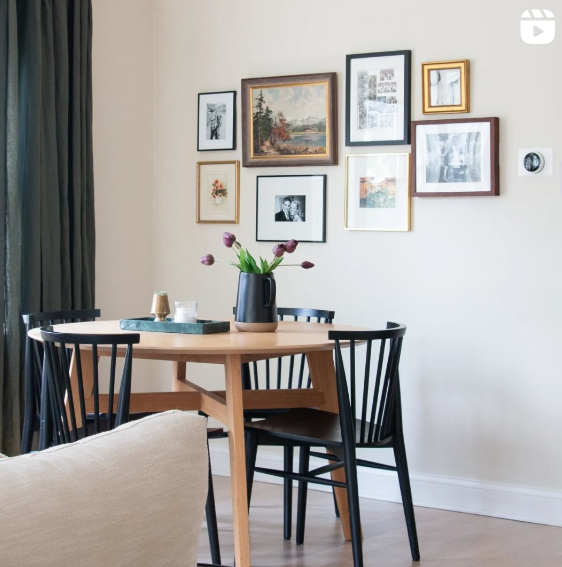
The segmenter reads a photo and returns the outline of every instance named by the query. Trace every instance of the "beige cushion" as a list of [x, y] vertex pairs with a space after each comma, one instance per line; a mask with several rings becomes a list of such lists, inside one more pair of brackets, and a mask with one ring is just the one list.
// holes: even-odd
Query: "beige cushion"
[[13, 567], [55, 566], [60, 567], [120, 567], [195, 566], [197, 550], [208, 486], [208, 463], [205, 418], [179, 411], [172, 411], [146, 418], [72, 444], [57, 447], [41, 452], [0, 460], [0, 566]]

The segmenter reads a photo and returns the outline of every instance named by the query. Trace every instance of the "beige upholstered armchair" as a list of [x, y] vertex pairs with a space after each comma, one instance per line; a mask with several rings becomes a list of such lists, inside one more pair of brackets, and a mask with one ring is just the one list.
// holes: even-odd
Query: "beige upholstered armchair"
[[18, 457], [0, 459], [0, 565], [8, 567], [79, 567], [171, 566], [194, 567], [206, 500], [208, 477], [207, 430], [205, 418], [179, 411], [170, 411], [124, 425], [114, 430], [73, 443]]

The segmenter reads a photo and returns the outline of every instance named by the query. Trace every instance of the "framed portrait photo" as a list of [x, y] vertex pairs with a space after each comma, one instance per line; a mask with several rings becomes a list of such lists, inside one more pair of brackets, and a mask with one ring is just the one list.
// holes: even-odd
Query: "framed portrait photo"
[[236, 91], [226, 91], [228, 92], [205, 93], [198, 94], [198, 143], [197, 147], [198, 151], [228, 150], [234, 150], [236, 143]]
[[256, 240], [280, 242], [296, 238], [299, 242], [326, 242], [326, 175], [283, 175], [281, 176], [257, 176], [256, 231]]
[[350, 55], [346, 56], [346, 146], [409, 144], [411, 107], [411, 51], [382, 52]]
[[242, 79], [242, 103], [243, 167], [332, 165], [337, 165], [337, 128], [336, 73], [331, 73], [302, 75], [249, 79]]
[[471, 196], [499, 196], [499, 118], [433, 120], [412, 122], [412, 195], [418, 197]]
[[350, 230], [377, 231], [410, 231], [409, 157], [408, 153], [363, 154], [347, 155], [346, 163], [345, 229]]
[[239, 181], [240, 161], [197, 162], [197, 223], [239, 223]]
[[470, 111], [469, 72], [469, 61], [465, 60], [422, 63], [423, 114], [446, 113], [466, 113]]

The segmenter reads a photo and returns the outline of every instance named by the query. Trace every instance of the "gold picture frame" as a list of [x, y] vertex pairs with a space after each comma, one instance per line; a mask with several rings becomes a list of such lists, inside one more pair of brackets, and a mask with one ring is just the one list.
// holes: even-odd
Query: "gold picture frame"
[[196, 209], [197, 213], [197, 223], [232, 223], [237, 224], [239, 220], [240, 196], [239, 192], [240, 180], [240, 161], [209, 161], [197, 163]]
[[350, 154], [346, 156], [344, 222], [345, 230], [370, 231], [406, 232], [411, 231], [410, 167], [410, 153], [378, 153], [376, 154]]
[[422, 93], [423, 99], [422, 104], [423, 114], [466, 113], [470, 113], [469, 60], [449, 61], [422, 63]]

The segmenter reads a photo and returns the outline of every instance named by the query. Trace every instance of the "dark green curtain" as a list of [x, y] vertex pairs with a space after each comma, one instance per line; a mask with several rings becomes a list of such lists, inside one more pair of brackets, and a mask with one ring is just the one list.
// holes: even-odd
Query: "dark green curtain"
[[[94, 307], [95, 255], [95, 240], [92, 141], [92, 83], [91, 60], [92, 17], [90, 0], [7, 0], [9, 15], [7, 28], [18, 32], [16, 40], [8, 33], [0, 38], [0, 50], [16, 50], [10, 60], [16, 69], [14, 76], [0, 79], [6, 82], [6, 92], [16, 91], [17, 95], [11, 105], [6, 98], [6, 111], [17, 109], [13, 120], [18, 125], [11, 134], [7, 123], [1, 130], [0, 135], [6, 137], [6, 147], [17, 153], [17, 169], [10, 184], [4, 179], [3, 194], [11, 196], [12, 202], [4, 197], [0, 214], [4, 219], [5, 249], [1, 268], [4, 279], [3, 344], [1, 425], [0, 450], [12, 454], [18, 453], [23, 390], [21, 356], [23, 342], [21, 313]], [[12, 222], [6, 222], [9, 203], [18, 211]]]

